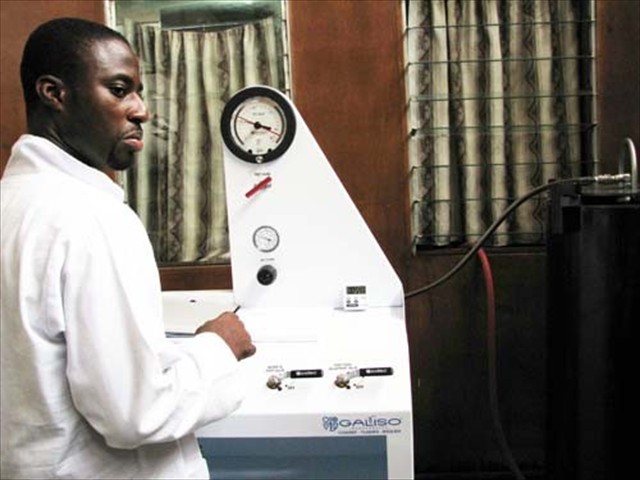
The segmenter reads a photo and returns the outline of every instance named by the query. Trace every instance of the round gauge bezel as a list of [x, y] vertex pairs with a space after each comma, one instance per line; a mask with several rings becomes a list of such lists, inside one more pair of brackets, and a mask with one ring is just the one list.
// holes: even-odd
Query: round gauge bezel
[[[273, 227], [269, 225], [263, 225], [255, 229], [252, 238], [254, 246], [259, 251], [264, 253], [268, 253], [272, 252], [277, 249], [280, 243], [280, 236], [278, 231]], [[267, 248], [264, 248], [259, 245], [258, 235], [265, 230], [272, 232], [275, 236], [275, 243]]]
[[[247, 88], [242, 90], [236, 94], [228, 101], [223, 110], [221, 118], [221, 132], [223, 140], [230, 151], [237, 157], [247, 162], [259, 164], [269, 162], [278, 159], [288, 150], [292, 143], [295, 135], [296, 127], [296, 119], [292, 108], [288, 101], [278, 90], [257, 86]], [[257, 97], [262, 97], [267, 98], [274, 102], [281, 111], [285, 125], [285, 130], [284, 135], [281, 141], [274, 149], [262, 154], [255, 154], [246, 150], [236, 142], [233, 132], [234, 128], [234, 114], [246, 101], [255, 99]]]

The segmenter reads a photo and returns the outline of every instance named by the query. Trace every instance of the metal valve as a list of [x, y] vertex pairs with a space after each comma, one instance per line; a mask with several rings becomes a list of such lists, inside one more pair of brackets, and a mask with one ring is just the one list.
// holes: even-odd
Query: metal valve
[[335, 378], [334, 384], [339, 388], [345, 388], [350, 389], [350, 380], [358, 376], [358, 370], [351, 370], [351, 371], [337, 375], [336, 380]]
[[271, 375], [268, 379], [266, 384], [268, 388], [273, 389], [282, 390], [282, 380], [285, 378], [298, 379], [315, 378], [319, 378], [323, 377], [323, 369], [306, 369], [304, 370], [292, 370], [284, 373], [280, 375]]
[[350, 380], [356, 377], [379, 376], [388, 376], [393, 375], [393, 367], [376, 367], [374, 368], [363, 368], [351, 370], [346, 373], [338, 374], [334, 382], [335, 385], [340, 388], [350, 388]]
[[266, 384], [269, 389], [274, 389], [281, 390], [282, 388], [281, 386], [283, 377], [275, 375], [271, 375], [268, 379]]

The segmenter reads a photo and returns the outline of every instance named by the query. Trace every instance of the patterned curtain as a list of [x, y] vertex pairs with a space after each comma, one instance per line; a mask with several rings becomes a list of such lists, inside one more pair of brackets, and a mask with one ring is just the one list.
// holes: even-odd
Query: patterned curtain
[[151, 113], [151, 119], [145, 129], [145, 146], [136, 165], [123, 176], [123, 182], [129, 203], [145, 224], [160, 263], [189, 262], [228, 262], [229, 250], [219, 118], [226, 102], [238, 89], [253, 84], [280, 86], [273, 17], [261, 21], [220, 31], [188, 31], [166, 30], [152, 24], [125, 24], [125, 34], [140, 57], [145, 101]]
[[[589, 23], [583, 24], [581, 10], [586, 2], [575, 0], [412, 0], [407, 2], [408, 12], [407, 46], [411, 136], [410, 151], [414, 205], [413, 226], [417, 244], [443, 246], [474, 241], [516, 198], [550, 179], [579, 175], [581, 163], [591, 155], [582, 143], [593, 127], [589, 109], [583, 106], [594, 98], [583, 92], [592, 85], [589, 68], [584, 68], [583, 38]], [[493, 245], [543, 243], [544, 205], [540, 197], [524, 204], [493, 236]]]

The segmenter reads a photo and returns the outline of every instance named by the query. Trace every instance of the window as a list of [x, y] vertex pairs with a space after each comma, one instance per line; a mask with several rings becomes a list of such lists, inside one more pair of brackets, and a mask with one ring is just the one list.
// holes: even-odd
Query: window
[[257, 84], [269, 85], [289, 94], [288, 64], [285, 10], [281, 1], [201, 1], [129, 0], [111, 2], [111, 24], [127, 37], [140, 58], [145, 100], [152, 116], [145, 127], [145, 146], [135, 166], [120, 177], [129, 203], [137, 213], [147, 228], [159, 265], [230, 262], [219, 118], [225, 103], [235, 92], [248, 85]]
[[[473, 242], [515, 200], [533, 188], [555, 178], [565, 178], [591, 173], [595, 170], [595, 33], [594, 5], [592, 1], [518, 0], [508, 1], [410, 0], [405, 3], [407, 18], [406, 38], [410, 175], [412, 202], [412, 228], [416, 249], [447, 247]], [[488, 241], [493, 245], [527, 245], [544, 243], [544, 200], [538, 197], [526, 203], [507, 219]]]

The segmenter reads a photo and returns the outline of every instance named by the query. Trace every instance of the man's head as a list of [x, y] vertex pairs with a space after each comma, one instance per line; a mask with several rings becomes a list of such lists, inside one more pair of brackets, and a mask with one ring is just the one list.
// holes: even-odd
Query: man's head
[[138, 60], [124, 37], [103, 25], [79, 19], [64, 18], [50, 21], [37, 28], [30, 36], [25, 47], [21, 67], [21, 78], [26, 105], [29, 132], [47, 138], [86, 164], [104, 171], [111, 169], [120, 170], [128, 168], [134, 162], [134, 153], [142, 148], [142, 123], [148, 119], [148, 113], [140, 97], [141, 87]]

